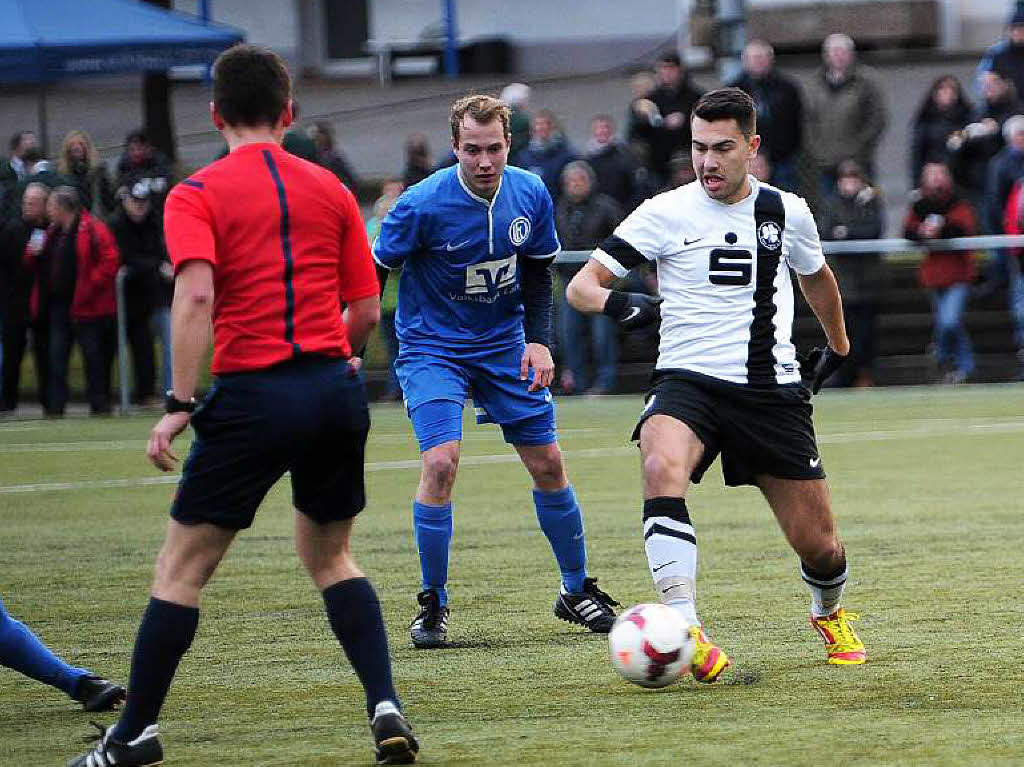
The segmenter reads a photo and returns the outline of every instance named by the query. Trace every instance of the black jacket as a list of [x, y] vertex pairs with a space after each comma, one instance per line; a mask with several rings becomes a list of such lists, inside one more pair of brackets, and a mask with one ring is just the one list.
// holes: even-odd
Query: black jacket
[[160, 217], [153, 210], [139, 223], [135, 222], [120, 208], [109, 220], [109, 226], [117, 243], [122, 264], [127, 270], [125, 282], [125, 296], [129, 308], [147, 314], [168, 300], [166, 281], [160, 276], [160, 268], [167, 258]]
[[[581, 202], [572, 202], [567, 195], [563, 195], [556, 204], [555, 215], [556, 230], [563, 250], [591, 250], [612, 234], [622, 218], [622, 211], [614, 199], [605, 194], [593, 193]], [[559, 265], [558, 270], [564, 278], [569, 278], [582, 268], [582, 263]]]
[[773, 164], [791, 159], [800, 148], [802, 139], [803, 103], [799, 88], [794, 80], [772, 69], [765, 77], [754, 77], [745, 73], [731, 84], [747, 93], [754, 99], [757, 111], [757, 129], [762, 138], [762, 145]]
[[24, 262], [24, 254], [29, 240], [35, 227], [27, 223], [19, 216], [8, 220], [0, 231], [0, 316], [5, 324], [20, 324], [28, 321], [30, 299], [36, 271], [27, 268]]
[[669, 163], [673, 153], [679, 151], [690, 152], [691, 136], [690, 117], [693, 108], [703, 93], [686, 75], [677, 88], [659, 87], [650, 94], [649, 99], [657, 106], [661, 119], [673, 113], [681, 113], [684, 119], [678, 128], [668, 128], [661, 122], [654, 124], [639, 121], [632, 124], [630, 140], [638, 139], [647, 142], [650, 147], [649, 167], [663, 178], [667, 178], [669, 174]]
[[634, 193], [634, 178], [635, 164], [629, 149], [622, 142], [614, 141], [600, 148], [588, 146], [585, 159], [591, 167], [596, 177], [596, 191], [610, 196], [624, 209], [629, 207]]

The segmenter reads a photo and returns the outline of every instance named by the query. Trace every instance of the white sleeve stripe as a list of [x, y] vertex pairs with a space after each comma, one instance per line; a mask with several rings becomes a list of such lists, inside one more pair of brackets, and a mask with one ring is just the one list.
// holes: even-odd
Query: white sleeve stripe
[[551, 253], [542, 255], [543, 254], [524, 254], [524, 257], [532, 259], [548, 259], [557, 257], [562, 251], [560, 247]]
[[623, 277], [627, 275], [629, 271], [613, 257], [599, 248], [592, 251], [591, 258], [600, 263], [607, 268], [617, 277]]
[[392, 267], [382, 262], [379, 258], [376, 252], [375, 245], [376, 247], [376, 241], [371, 249], [371, 254], [374, 262], [382, 268], [391, 271]]

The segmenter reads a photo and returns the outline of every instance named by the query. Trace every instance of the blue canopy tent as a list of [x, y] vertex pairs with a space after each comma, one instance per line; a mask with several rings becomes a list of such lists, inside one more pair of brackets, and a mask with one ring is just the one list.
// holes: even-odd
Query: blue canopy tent
[[0, 0], [0, 83], [40, 83], [40, 132], [45, 138], [45, 84], [66, 77], [148, 71], [163, 71], [172, 67], [209, 63], [224, 49], [244, 39], [244, 33], [232, 27], [209, 23], [192, 16], [162, 9], [131, 0]]

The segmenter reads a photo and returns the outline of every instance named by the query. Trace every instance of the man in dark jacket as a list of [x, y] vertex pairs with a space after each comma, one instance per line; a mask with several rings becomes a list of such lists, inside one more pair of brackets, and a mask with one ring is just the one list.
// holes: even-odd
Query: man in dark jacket
[[987, 179], [984, 210], [986, 231], [990, 233], [1001, 233], [1003, 229], [1003, 218], [1006, 204], [1015, 183], [1024, 177], [1024, 115], [1018, 115], [1008, 118], [1001, 128], [1005, 146], [990, 160]]
[[43, 402], [47, 393], [49, 364], [48, 353], [48, 328], [44, 322], [32, 317], [30, 304], [36, 275], [37, 259], [42, 250], [46, 235], [46, 206], [49, 190], [44, 184], [32, 183], [27, 186], [23, 195], [21, 216], [8, 221], [0, 233], [0, 310], [2, 314], [3, 371], [0, 398], [0, 410], [13, 411], [18, 406], [21, 365], [30, 330], [39, 398]]
[[50, 333], [50, 376], [47, 414], [62, 417], [68, 398], [68, 367], [73, 339], [78, 342], [85, 363], [88, 400], [92, 414], [110, 413], [110, 372], [116, 345], [116, 313], [115, 278], [118, 267], [117, 247], [112, 234], [105, 224], [82, 209], [77, 192], [73, 187], [62, 186], [51, 192], [47, 205], [47, 214], [51, 224], [41, 256], [39, 273], [40, 310], [48, 312]]
[[702, 93], [691, 81], [677, 53], [667, 53], [660, 57], [655, 66], [657, 86], [642, 106], [654, 108], [640, 109], [646, 118], [633, 123], [630, 139], [638, 139], [646, 142], [650, 145], [649, 168], [662, 179], [669, 177], [669, 164], [673, 153], [679, 150], [689, 150], [691, 141], [690, 114]]
[[1024, 96], [1024, 2], [1017, 0], [1007, 23], [1005, 37], [986, 51], [978, 66], [978, 80], [987, 71], [996, 71], [1013, 83], [1018, 96]]
[[[852, 253], [830, 256], [828, 260], [834, 269], [842, 292], [845, 321], [851, 340], [850, 362], [842, 367], [831, 380], [839, 386], [870, 386], [873, 382], [877, 305], [885, 282], [883, 261], [878, 253]], [[879, 196], [859, 164], [851, 159], [839, 164], [836, 192], [826, 199], [822, 213], [821, 236], [822, 241], [869, 240], [880, 238], [884, 227], [884, 209]]]
[[634, 195], [634, 184], [635, 162], [627, 145], [616, 137], [614, 121], [609, 115], [596, 115], [591, 122], [591, 136], [585, 147], [585, 159], [593, 171], [596, 179], [595, 192], [607, 195], [616, 201], [623, 211], [632, 209], [631, 205]]
[[510, 162], [514, 165], [539, 175], [543, 180], [552, 198], [557, 200], [560, 192], [560, 180], [562, 171], [568, 163], [576, 159], [576, 153], [558, 127], [557, 120], [550, 110], [540, 110], [534, 115], [531, 125], [531, 138], [529, 144]]
[[801, 144], [803, 112], [801, 95], [795, 80], [779, 72], [774, 65], [774, 51], [771, 45], [762, 40], [752, 40], [745, 46], [742, 57], [743, 73], [732, 85], [748, 93], [754, 100], [757, 111], [757, 129], [762, 139], [759, 154], [765, 154], [772, 168], [771, 183], [788, 191], [796, 191], [798, 184], [796, 156]]
[[161, 222], [151, 204], [151, 192], [145, 183], [137, 183], [124, 198], [121, 207], [110, 220], [109, 225], [117, 243], [122, 265], [127, 269], [124, 286], [128, 343], [131, 350], [134, 379], [133, 402], [144, 403], [153, 398], [156, 377], [153, 333], [151, 325], [152, 317], [160, 302], [162, 289], [161, 267], [167, 260]]
[[[615, 389], [618, 355], [617, 322], [603, 314], [584, 315], [569, 306], [562, 292], [559, 303], [559, 340], [562, 353], [563, 368], [561, 376], [561, 388], [566, 394], [578, 393], [587, 389], [587, 367], [585, 335], [589, 327], [595, 373], [593, 386], [587, 392], [593, 394], [607, 394]], [[556, 230], [564, 250], [590, 251], [612, 233], [622, 218], [621, 209], [613, 198], [595, 191], [595, 174], [585, 161], [574, 161], [567, 165], [562, 174], [563, 193], [556, 204], [555, 218]], [[556, 265], [556, 271], [566, 285], [582, 267], [582, 263]]]
[[151, 143], [145, 130], [137, 129], [127, 134], [125, 150], [117, 164], [115, 187], [118, 196], [123, 197], [124, 193], [140, 180], [144, 180], [150, 185], [153, 206], [159, 211], [163, 210], [163, 204], [170, 187], [171, 173], [168, 161]]
[[[1004, 146], [1002, 127], [1009, 118], [1024, 111], [1016, 95], [1011, 81], [996, 71], [988, 71], [982, 74], [982, 88], [983, 100], [978, 104], [970, 122], [957, 134], [952, 135], [947, 145], [951, 151], [951, 168], [956, 184], [967, 193], [973, 205], [982, 210], [986, 207], [985, 192], [989, 162]], [[987, 225], [987, 216], [983, 223]]]

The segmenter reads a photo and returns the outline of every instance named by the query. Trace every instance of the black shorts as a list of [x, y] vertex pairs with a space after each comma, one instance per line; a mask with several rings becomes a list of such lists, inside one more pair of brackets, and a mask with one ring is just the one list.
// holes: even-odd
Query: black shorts
[[184, 524], [210, 523], [230, 530], [250, 527], [257, 509], [268, 491], [287, 470], [291, 474], [294, 507], [319, 524], [355, 517], [365, 506], [364, 475], [364, 449], [369, 427], [369, 413], [363, 385], [344, 360], [319, 357], [302, 357], [265, 370], [220, 376], [192, 419], [195, 436], [171, 510], [171, 517]]
[[655, 371], [645, 408], [631, 438], [638, 441], [642, 425], [650, 416], [658, 414], [669, 416], [689, 426], [705, 446], [702, 459], [691, 475], [692, 482], [698, 483], [720, 452], [724, 479], [728, 486], [755, 485], [754, 479], [759, 473], [785, 479], [823, 479], [825, 475], [815, 440], [809, 390], [801, 384], [787, 385], [769, 389], [759, 389], [724, 381], [688, 371]]

